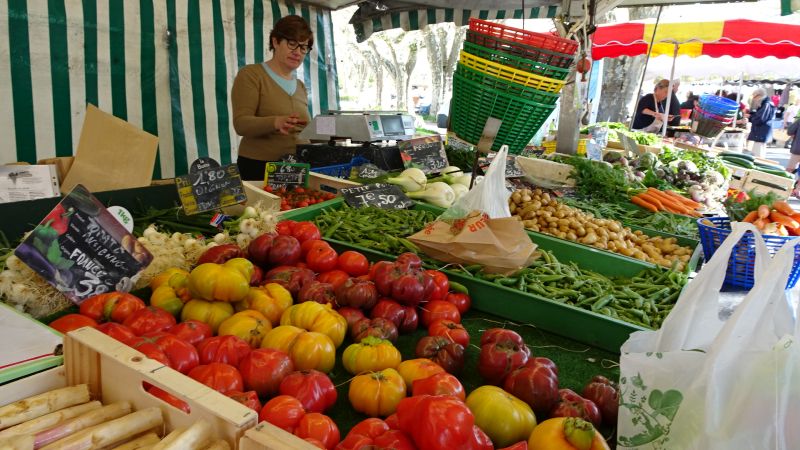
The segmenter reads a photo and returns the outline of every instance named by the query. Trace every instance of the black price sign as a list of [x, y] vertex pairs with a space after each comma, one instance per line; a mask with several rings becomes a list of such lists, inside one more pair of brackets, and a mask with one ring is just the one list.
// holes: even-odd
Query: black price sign
[[176, 177], [176, 184], [180, 199], [187, 215], [189, 215], [233, 205], [246, 201], [247, 199], [237, 165], [232, 164], [221, 167], [216, 161], [210, 158], [200, 158], [191, 165], [190, 174]]
[[[525, 174], [518, 166], [516, 163], [516, 159], [517, 155], [508, 155], [506, 159], [505, 178], [515, 178], [524, 176]], [[483, 171], [487, 171], [489, 166], [497, 153], [493, 152], [488, 154], [486, 158], [481, 158], [481, 162], [480, 166]]]
[[344, 188], [339, 191], [350, 206], [358, 208], [371, 206], [386, 209], [406, 209], [414, 204], [398, 186], [384, 183], [376, 183], [350, 188]]
[[276, 189], [280, 188], [307, 187], [310, 168], [310, 164], [306, 163], [276, 162], [266, 164], [265, 185], [268, 185]]
[[436, 135], [419, 138], [399, 142], [398, 146], [403, 163], [405, 168], [417, 167], [427, 174], [434, 173], [438, 173], [443, 169], [449, 165], [441, 136]]
[[153, 259], [152, 255], [83, 185], [77, 185], [42, 221], [15, 250], [14, 254], [77, 305], [90, 296], [113, 291], [129, 291], [133, 284], [131, 278], [147, 266]]

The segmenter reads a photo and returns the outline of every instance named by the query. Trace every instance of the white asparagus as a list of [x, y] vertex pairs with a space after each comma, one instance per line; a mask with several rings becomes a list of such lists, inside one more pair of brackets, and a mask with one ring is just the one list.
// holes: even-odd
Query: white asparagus
[[93, 426], [119, 418], [131, 413], [132, 408], [130, 403], [126, 401], [118, 402], [93, 410], [71, 419], [47, 430], [40, 432], [35, 435], [35, 448], [37, 449]]
[[230, 446], [226, 441], [222, 440], [217, 440], [212, 443], [208, 446], [203, 448], [202, 450], [230, 450]]
[[201, 420], [194, 423], [185, 431], [178, 436], [174, 441], [164, 444], [164, 441], [155, 446], [157, 450], [195, 450], [204, 447], [212, 438], [212, 429], [210, 424], [206, 420]]
[[164, 446], [170, 445], [177, 440], [180, 436], [182, 434], [188, 429], [182, 427], [175, 429], [166, 436], [158, 443], [153, 446], [153, 450], [163, 450]]
[[127, 415], [120, 418], [91, 427], [41, 448], [48, 450], [81, 450], [114, 445], [131, 437], [150, 430], [163, 424], [161, 409], [157, 407], [150, 407]]
[[146, 447], [150, 447], [159, 442], [160, 440], [157, 434], [153, 432], [149, 432], [126, 443], [122, 445], [113, 448], [112, 450], [140, 450]]
[[0, 438], [0, 450], [33, 450], [34, 446], [34, 439], [33, 435], [14, 435], [8, 437]]
[[28, 421], [0, 431], [0, 438], [8, 437], [13, 435], [28, 434], [32, 435], [55, 426], [64, 421], [101, 407], [103, 405], [98, 400], [66, 408]]
[[88, 385], [82, 384], [80, 385], [62, 388], [40, 394], [0, 407], [0, 430], [10, 427], [65, 408], [84, 403], [89, 402], [90, 398]]

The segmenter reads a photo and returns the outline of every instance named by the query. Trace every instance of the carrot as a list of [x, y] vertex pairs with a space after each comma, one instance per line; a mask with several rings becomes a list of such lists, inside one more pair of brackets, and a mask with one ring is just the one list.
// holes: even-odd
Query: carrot
[[665, 208], [668, 208], [670, 212], [692, 216], [697, 216], [697, 213], [692, 209], [688, 207], [681, 204], [666, 194], [662, 192], [655, 189], [648, 189], [648, 194], [657, 198], [663, 204]]
[[638, 197], [643, 200], [655, 206], [660, 210], [664, 210], [665, 209], [662, 203], [658, 199], [653, 196], [649, 195], [645, 192], [638, 194]]
[[794, 220], [799, 222], [800, 224], [800, 213], [795, 213], [790, 215]]
[[771, 207], [776, 210], [780, 213], [785, 215], [790, 216], [796, 213], [786, 201], [775, 201]]
[[631, 202], [641, 207], [651, 211], [652, 212], [658, 212], [658, 208], [650, 203], [642, 199], [637, 196], [635, 196], [631, 198]]
[[752, 211], [746, 215], [742, 221], [743, 222], [753, 223], [758, 217], [758, 215], [757, 211]]
[[665, 190], [664, 193], [678, 200], [682, 203], [694, 209], [699, 208], [701, 204], [689, 198], [683, 196], [671, 190]]
[[763, 218], [757, 218], [753, 223], [759, 230], [763, 230], [767, 224], [768, 222]]
[[758, 214], [759, 218], [763, 219], [767, 219], [768, 218], [770, 214], [770, 210], [768, 206], [761, 204], [758, 208]]
[[790, 216], [788, 216], [777, 211], [772, 211], [769, 217], [771, 221], [776, 222], [785, 226], [793, 228], [797, 228], [800, 227], [800, 223], [799, 223]]

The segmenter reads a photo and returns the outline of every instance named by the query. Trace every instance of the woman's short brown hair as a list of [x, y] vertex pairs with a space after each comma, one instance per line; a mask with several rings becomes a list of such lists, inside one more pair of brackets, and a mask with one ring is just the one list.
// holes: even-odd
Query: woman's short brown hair
[[665, 79], [661, 80], [655, 85], [654, 90], [662, 88], [663, 89], [665, 89], [669, 87], [669, 80]]
[[279, 43], [281, 39], [292, 40], [300, 42], [307, 40], [310, 48], [313, 44], [313, 33], [308, 23], [301, 16], [295, 15], [290, 15], [282, 18], [275, 23], [274, 27], [269, 36], [269, 49], [274, 51], [273, 39], [276, 39]]

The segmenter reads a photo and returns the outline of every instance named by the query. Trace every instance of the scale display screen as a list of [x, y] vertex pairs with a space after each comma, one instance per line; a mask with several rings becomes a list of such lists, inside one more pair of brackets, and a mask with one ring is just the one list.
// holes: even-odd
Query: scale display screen
[[383, 131], [384, 135], [388, 136], [397, 135], [403, 135], [405, 131], [404, 128], [401, 116], [397, 115], [398, 116], [381, 116], [380, 118]]

